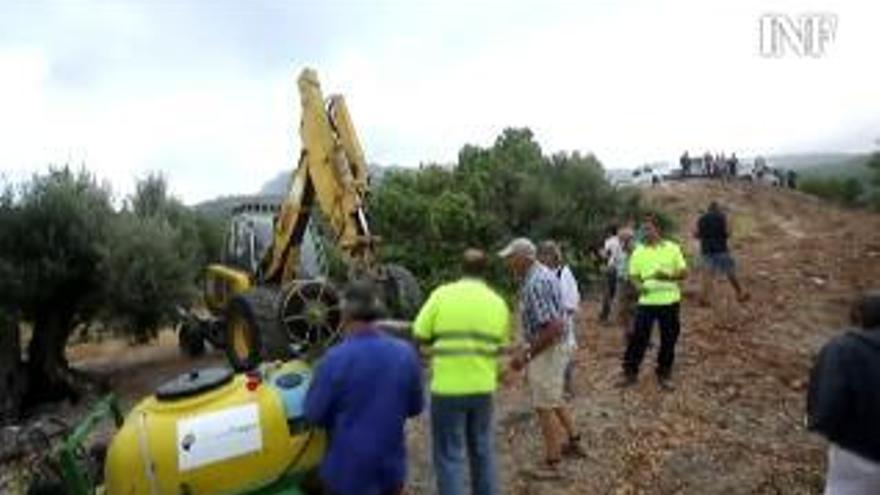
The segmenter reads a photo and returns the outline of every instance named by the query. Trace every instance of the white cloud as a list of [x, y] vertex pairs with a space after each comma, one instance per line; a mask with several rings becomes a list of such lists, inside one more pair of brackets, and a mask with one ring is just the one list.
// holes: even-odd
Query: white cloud
[[[559, 2], [375, 2], [343, 2], [276, 4], [270, 2], [166, 3], [61, 3], [61, 9], [0, 11], [0, 134], [0, 170], [17, 175], [28, 173], [50, 162], [83, 161], [123, 194], [131, 190], [134, 178], [157, 168], [169, 175], [173, 188], [188, 201], [254, 190], [278, 171], [294, 166], [298, 151], [296, 74], [305, 63], [318, 68], [327, 92], [345, 93], [370, 161], [414, 165], [422, 161], [452, 161], [463, 143], [488, 144], [506, 126], [531, 126], [545, 150], [576, 149], [594, 152], [609, 166], [632, 166], [642, 161], [674, 158], [684, 148], [737, 151], [741, 153], [868, 148], [880, 133], [880, 71], [873, 52], [879, 41], [873, 23], [880, 11], [876, 2], [748, 1], [731, 2]], [[838, 16], [838, 33], [826, 57], [818, 59], [763, 59], [758, 54], [758, 17], [767, 12], [801, 13], [830, 11]]]
[[38, 136], [47, 122], [47, 113], [44, 84], [48, 65], [39, 50], [15, 47], [7, 47], [0, 51], [0, 134], [3, 138], [2, 153], [0, 153], [0, 169], [15, 176], [23, 174], [30, 170], [37, 155], [45, 152], [45, 144]]

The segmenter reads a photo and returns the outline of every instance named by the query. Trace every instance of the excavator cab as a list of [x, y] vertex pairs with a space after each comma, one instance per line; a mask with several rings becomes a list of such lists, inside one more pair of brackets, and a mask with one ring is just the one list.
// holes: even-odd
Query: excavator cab
[[258, 273], [260, 261], [271, 246], [274, 227], [274, 220], [279, 205], [268, 203], [249, 203], [240, 205], [234, 209], [224, 240], [224, 245], [220, 264], [208, 266], [205, 277], [204, 298], [208, 309], [215, 313], [222, 312], [233, 296], [251, 288]]
[[257, 272], [260, 262], [271, 245], [274, 227], [274, 215], [271, 211], [267, 213], [258, 212], [254, 213], [250, 212], [236, 214], [231, 220], [227, 234], [222, 261], [229, 266], [235, 267], [253, 275]]
[[247, 202], [234, 207], [229, 221], [219, 262], [206, 267], [203, 280], [203, 309], [181, 309], [181, 324], [178, 330], [179, 345], [183, 353], [192, 356], [204, 354], [206, 341], [216, 348], [226, 348], [227, 334], [225, 315], [230, 303], [236, 296], [252, 289], [256, 285], [260, 260], [270, 248], [273, 235], [275, 217], [279, 208], [277, 202]]

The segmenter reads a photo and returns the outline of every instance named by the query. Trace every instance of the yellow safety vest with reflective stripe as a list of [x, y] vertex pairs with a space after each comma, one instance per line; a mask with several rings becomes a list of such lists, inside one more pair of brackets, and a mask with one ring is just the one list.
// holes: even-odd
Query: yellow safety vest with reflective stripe
[[414, 336], [420, 341], [430, 345], [432, 371], [431, 392], [440, 395], [461, 395], [493, 392], [497, 385], [498, 362], [497, 358], [500, 348], [508, 343], [510, 314], [506, 302], [481, 280], [466, 278], [442, 286], [433, 291], [414, 322]]
[[629, 276], [638, 279], [642, 285], [642, 290], [638, 303], [642, 305], [654, 306], [659, 305], [671, 305], [679, 302], [681, 298], [679, 283], [675, 281], [662, 281], [655, 278], [658, 272], [672, 273], [681, 271], [686, 269], [686, 262], [678, 244], [667, 240], [662, 240], [657, 245], [641, 244], [636, 247], [630, 258], [629, 265]]

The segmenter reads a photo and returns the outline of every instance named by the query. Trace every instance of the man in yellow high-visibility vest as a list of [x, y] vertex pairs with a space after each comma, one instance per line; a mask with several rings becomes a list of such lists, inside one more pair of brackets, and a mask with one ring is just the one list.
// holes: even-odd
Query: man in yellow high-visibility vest
[[498, 354], [509, 339], [509, 308], [503, 299], [484, 282], [483, 278], [488, 262], [483, 251], [472, 249], [465, 251], [461, 280], [443, 285], [432, 292], [414, 321], [414, 336], [426, 347], [431, 359], [431, 423], [434, 465], [439, 495], [465, 493], [465, 449], [469, 458], [472, 494], [489, 495], [498, 494], [492, 433], [493, 394], [497, 387], [498, 375]]
[[656, 219], [653, 215], [648, 215], [643, 225], [645, 234], [644, 243], [638, 245], [630, 257], [628, 271], [631, 281], [638, 290], [639, 296], [635, 324], [624, 355], [623, 362], [624, 377], [619, 385], [624, 388], [636, 384], [639, 369], [650, 341], [651, 332], [655, 321], [660, 325], [660, 346], [656, 371], [659, 385], [663, 390], [671, 391], [675, 388], [670, 381], [675, 354], [675, 348], [680, 331], [680, 312], [681, 290], [679, 284], [687, 277], [687, 265], [678, 243], [663, 238]]

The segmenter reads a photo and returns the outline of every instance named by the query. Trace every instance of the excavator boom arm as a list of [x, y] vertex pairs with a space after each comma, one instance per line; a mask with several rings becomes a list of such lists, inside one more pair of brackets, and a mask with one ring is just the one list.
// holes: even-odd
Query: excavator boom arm
[[364, 204], [367, 191], [367, 165], [343, 96], [332, 96], [326, 105], [315, 70], [305, 69], [299, 77], [298, 82], [302, 111], [300, 125], [302, 149], [298, 165], [294, 172], [289, 192], [283, 203], [275, 229], [272, 248], [267, 254], [263, 278], [269, 281], [286, 282], [295, 278], [299, 260], [299, 247], [311, 214], [311, 207], [316, 203], [335, 236], [335, 243], [342, 251], [350, 265], [356, 269], [371, 269], [375, 262], [374, 239], [371, 235]]

